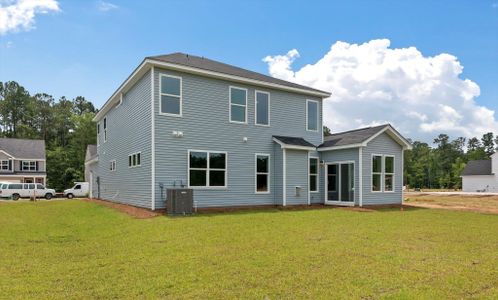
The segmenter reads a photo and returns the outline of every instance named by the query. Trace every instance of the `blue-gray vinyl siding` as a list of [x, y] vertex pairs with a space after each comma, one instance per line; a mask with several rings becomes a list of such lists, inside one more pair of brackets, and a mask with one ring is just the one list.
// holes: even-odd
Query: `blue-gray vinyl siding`
[[[368, 143], [368, 144], [363, 150], [363, 205], [402, 204], [402, 188], [403, 184], [402, 177], [403, 170], [402, 161], [403, 150], [401, 146], [385, 133], [383, 133]], [[395, 172], [394, 181], [394, 192], [371, 192], [372, 184], [372, 154], [390, 155], [394, 155]]]
[[308, 203], [308, 151], [286, 149], [286, 205], [303, 205]]
[[280, 145], [274, 142], [273, 149], [273, 168], [274, 172], [272, 177], [273, 183], [273, 187], [274, 203], [277, 205], [283, 205], [283, 151]]
[[[147, 72], [124, 96], [122, 104], [113, 108], [106, 114], [107, 122], [107, 141], [104, 143], [104, 135], [103, 118], [100, 122], [100, 128], [98, 152], [99, 158], [97, 174], [100, 178], [100, 199], [129, 204], [141, 207], [151, 208], [151, 118], [151, 73]], [[128, 155], [141, 151], [141, 166], [128, 168]], [[116, 171], [110, 171], [110, 160], [116, 160]], [[95, 196], [97, 198], [96, 184], [94, 188]]]
[[[316, 145], [322, 143], [322, 128], [317, 132], [306, 131], [306, 99], [319, 100], [320, 108], [319, 124], [322, 124], [321, 99], [293, 93], [259, 87], [196, 75], [155, 68], [154, 76], [155, 132], [156, 186], [155, 190], [156, 208], [165, 207], [164, 196], [160, 194], [159, 183], [169, 188], [180, 181], [187, 185], [187, 164], [188, 149], [201, 150], [226, 151], [228, 155], [228, 176], [227, 189], [194, 188], [194, 203], [199, 207], [262, 205], [272, 205], [280, 203], [281, 178], [276, 167], [281, 159], [272, 139], [272, 135], [281, 135], [302, 137]], [[163, 115], [159, 113], [160, 73], [182, 77], [183, 117]], [[247, 106], [248, 124], [229, 123], [229, 86], [246, 88], [248, 92]], [[269, 194], [255, 194], [255, 153], [271, 154], [271, 187]], [[270, 127], [255, 125], [255, 90], [270, 92]], [[297, 158], [299, 165], [289, 167], [288, 174], [295, 173], [303, 178], [298, 179], [291, 176], [292, 184], [298, 184], [307, 189], [307, 151], [301, 151], [306, 159], [302, 161]], [[174, 137], [172, 131], [183, 131], [183, 137]], [[298, 204], [303, 202], [301, 198], [288, 201]], [[307, 201], [305, 189], [302, 197]], [[289, 191], [288, 197], [294, 194]], [[242, 141], [247, 136], [247, 142]], [[290, 159], [296, 158], [291, 154]]]
[[[319, 191], [315, 192], [310, 191], [309, 195], [311, 204], [323, 203], [323, 195], [321, 191], [323, 184], [321, 181], [323, 177], [323, 168], [320, 164], [321, 158], [320, 153], [316, 151], [310, 151], [309, 153], [309, 157], [312, 158], [318, 158], [318, 190]], [[309, 167], [308, 165], [308, 169], [309, 171]], [[309, 185], [309, 180], [308, 183]]]
[[[326, 164], [330, 164], [339, 162], [352, 161], [354, 162], [354, 183], [355, 189], [354, 193], [355, 205], [359, 205], [359, 195], [358, 191], [359, 183], [359, 153], [358, 148], [353, 148], [349, 149], [344, 149], [327, 151], [321, 152], [321, 160]], [[325, 171], [326, 165], [323, 165], [320, 172], [321, 176], [320, 181], [321, 201], [318, 203], [324, 203], [325, 196], [326, 192], [326, 184]]]

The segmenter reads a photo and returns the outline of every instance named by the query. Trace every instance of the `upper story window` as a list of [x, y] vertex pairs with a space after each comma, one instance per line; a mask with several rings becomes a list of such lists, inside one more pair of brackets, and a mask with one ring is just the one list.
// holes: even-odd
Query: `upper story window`
[[137, 153], [130, 154], [128, 158], [129, 167], [136, 167], [141, 166], [141, 152], [137, 152]]
[[307, 100], [306, 103], [306, 122], [307, 130], [310, 131], [319, 131], [319, 102], [317, 101], [311, 100]]
[[98, 122], [97, 125], [97, 146], [99, 146], [100, 142], [99, 143], [100, 135], [100, 122]]
[[22, 171], [36, 171], [37, 169], [37, 162], [35, 161], [22, 161], [22, 166], [21, 164]]
[[182, 78], [174, 76], [162, 74], [160, 76], [160, 113], [165, 115], [182, 116]]
[[247, 123], [247, 89], [234, 87], [230, 87], [230, 122], [239, 123]]
[[107, 140], [107, 118], [106, 116], [103, 120], [103, 124], [104, 136], [104, 142], [108, 141]]
[[256, 125], [260, 125], [269, 126], [270, 124], [270, 94], [266, 92], [256, 91], [255, 94], [255, 110], [256, 114], [255, 119], [255, 123]]
[[227, 163], [227, 153], [225, 152], [205, 151], [189, 150], [188, 160], [188, 183], [189, 187], [226, 187]]
[[0, 161], [0, 169], [3, 171], [7, 171], [11, 169], [11, 161], [9, 160], [4, 160]]
[[318, 158], [309, 158], [309, 183], [310, 187], [309, 188], [310, 192], [317, 192], [318, 190], [318, 170], [319, 162]]
[[110, 171], [115, 171], [116, 169], [116, 160], [111, 160], [110, 163]]

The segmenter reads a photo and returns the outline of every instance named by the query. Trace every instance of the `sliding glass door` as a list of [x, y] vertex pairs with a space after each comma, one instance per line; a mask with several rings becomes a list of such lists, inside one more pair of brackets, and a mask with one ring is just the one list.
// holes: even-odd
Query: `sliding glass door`
[[338, 163], [326, 164], [326, 197], [325, 201], [327, 204], [346, 205], [354, 205], [354, 162], [342, 162]]

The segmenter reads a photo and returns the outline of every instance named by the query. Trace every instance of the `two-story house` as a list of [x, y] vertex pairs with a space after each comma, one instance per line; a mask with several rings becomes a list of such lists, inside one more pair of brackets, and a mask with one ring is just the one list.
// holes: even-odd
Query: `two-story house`
[[12, 138], [0, 138], [0, 182], [29, 183], [38, 183], [45, 184], [46, 180], [46, 164], [45, 141], [43, 140], [20, 139]]
[[402, 151], [412, 146], [389, 125], [374, 127], [333, 135], [324, 139], [322, 129], [322, 103], [329, 93], [204, 58], [178, 53], [160, 56], [147, 57], [115, 92], [96, 115], [98, 141], [96, 151], [86, 163], [94, 197], [154, 209], [165, 208], [165, 189], [184, 186], [194, 189], [194, 206], [201, 207], [251, 206], [268, 205], [305, 205], [315, 203], [345, 205], [389, 204], [402, 202]]

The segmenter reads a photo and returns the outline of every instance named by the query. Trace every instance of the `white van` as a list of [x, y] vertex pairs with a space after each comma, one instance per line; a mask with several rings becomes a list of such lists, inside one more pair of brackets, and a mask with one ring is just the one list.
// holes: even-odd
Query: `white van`
[[48, 200], [55, 196], [55, 190], [51, 189], [47, 189], [44, 185], [37, 183], [2, 183], [0, 191], [0, 197], [5, 198], [10, 198], [14, 200], [18, 200], [20, 198], [30, 198], [34, 196], [41, 198], [43, 197]]
[[87, 197], [89, 193], [89, 183], [87, 182], [75, 182], [75, 186], [72, 188], [64, 190], [64, 196], [70, 199], [74, 197]]

